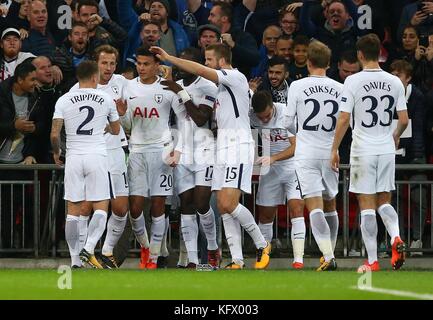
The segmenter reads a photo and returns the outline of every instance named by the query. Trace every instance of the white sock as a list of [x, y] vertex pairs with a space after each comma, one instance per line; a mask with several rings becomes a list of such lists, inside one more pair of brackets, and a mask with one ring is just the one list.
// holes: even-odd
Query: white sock
[[105, 230], [107, 221], [107, 212], [100, 210], [96, 210], [93, 215], [88, 227], [88, 234], [86, 243], [84, 249], [91, 254], [94, 254], [94, 250], [98, 241], [99, 241], [103, 234]]
[[189, 215], [181, 214], [181, 228], [183, 237], [187, 251], [189, 263], [193, 263], [198, 264], [198, 251], [197, 247], [198, 237], [198, 229], [197, 218], [195, 214]]
[[294, 262], [304, 263], [303, 262], [304, 248], [306, 229], [304, 217], [297, 217], [299, 218], [295, 218], [291, 219], [292, 228], [291, 231], [291, 239], [293, 248]]
[[179, 232], [180, 247], [179, 248], [179, 256], [177, 265], [181, 266], [186, 267], [188, 263], [188, 258], [187, 251], [183, 237], [182, 232]]
[[165, 225], [165, 218], [164, 214], [158, 217], [153, 217], [152, 215], [151, 235], [150, 248], [150, 260], [155, 263], [157, 262], [157, 259], [160, 255], [161, 247], [161, 243], [164, 235]]
[[75, 265], [80, 266], [83, 264], [79, 258], [80, 247], [79, 238], [79, 216], [67, 215], [66, 219], [65, 228], [65, 238], [68, 245], [71, 258], [71, 266]]
[[107, 224], [107, 233], [102, 250], [102, 254], [106, 256], [112, 256], [114, 247], [117, 243], [123, 233], [126, 223], [127, 216], [126, 215], [122, 217], [118, 216], [112, 212]]
[[82, 248], [83, 249], [87, 239], [88, 229], [88, 224], [89, 216], [85, 216], [81, 215], [79, 217], [78, 228], [79, 226], [79, 234], [80, 252]]
[[130, 218], [131, 226], [137, 240], [141, 246], [141, 247], [145, 248], [149, 248], [149, 242], [147, 233], [145, 225], [145, 221], [143, 213], [141, 213], [139, 217], [135, 218], [134, 219], [131, 215]]
[[369, 265], [378, 260], [377, 253], [377, 235], [378, 229], [375, 210], [369, 209], [371, 210], [365, 210], [361, 211], [361, 223], [360, 227], [361, 227], [362, 236], [367, 252]]
[[324, 257], [326, 262], [330, 261], [334, 256], [332, 248], [332, 244], [330, 234], [330, 229], [328, 225], [324, 216], [324, 212], [320, 209], [315, 209], [310, 212], [310, 221], [312, 232], [318, 246], [322, 253]]
[[169, 252], [167, 247], [167, 243], [168, 231], [170, 225], [169, 221], [169, 217], [168, 214], [165, 218], [165, 226], [164, 235], [163, 239], [161, 243], [161, 256], [166, 257], [170, 256], [169, 255]]
[[254, 218], [249, 210], [241, 204], [239, 204], [231, 214], [233, 218], [238, 220], [240, 224], [248, 233], [251, 237], [254, 242], [257, 249], [266, 247], [267, 243], [255, 221]]
[[381, 217], [389, 235], [390, 235], [391, 241], [391, 245], [394, 243], [395, 237], [400, 237], [398, 216], [396, 212], [393, 207], [389, 204], [384, 204], [378, 208], [378, 212]]
[[259, 222], [258, 226], [260, 230], [266, 241], [271, 242], [273, 237], [273, 222], [264, 224], [260, 222]]
[[238, 264], [243, 264], [242, 243], [241, 227], [238, 220], [233, 218], [231, 214], [223, 214], [222, 217], [224, 228], [226, 239], [229, 246], [230, 251], [232, 259], [232, 261]]
[[337, 211], [334, 211], [330, 212], [325, 212], [324, 215], [330, 229], [331, 239], [333, 251], [335, 251], [336, 244], [337, 240], [339, 224], [339, 220]]
[[218, 249], [218, 247], [216, 239], [216, 232], [215, 215], [213, 209], [210, 207], [209, 211], [205, 214], [201, 214], [197, 212], [199, 215], [200, 224], [202, 227], [203, 231], [205, 234], [207, 241], [207, 249], [210, 250], [214, 250]]

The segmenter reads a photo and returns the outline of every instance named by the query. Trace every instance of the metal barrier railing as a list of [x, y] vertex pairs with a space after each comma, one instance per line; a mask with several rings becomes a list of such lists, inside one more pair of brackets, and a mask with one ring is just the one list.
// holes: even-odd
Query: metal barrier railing
[[[55, 165], [12, 165], [0, 164], [0, 171], [8, 170], [8, 173], [24, 171], [29, 172], [30, 179], [14, 180], [15, 179], [0, 180], [0, 254], [19, 253], [32, 253], [35, 258], [41, 255], [56, 257], [59, 252], [58, 244], [59, 238], [58, 222], [63, 223], [64, 211], [63, 188], [63, 168]], [[399, 215], [404, 235], [409, 245], [413, 237], [412, 220], [414, 213], [412, 207], [414, 193], [418, 202], [417, 224], [421, 229], [424, 224], [428, 209], [433, 213], [433, 181], [427, 179], [426, 172], [433, 172], [433, 165], [396, 165], [397, 176], [405, 171], [408, 175], [423, 172], [425, 178], [420, 180], [405, 179], [396, 181], [396, 202], [395, 207]], [[338, 196], [343, 219], [338, 242], [337, 253], [342, 251], [343, 256], [348, 256], [354, 242], [362, 243], [360, 234], [357, 230], [359, 223], [354, 223], [353, 229], [349, 227], [349, 219], [353, 218], [350, 212], [351, 199], [348, 192], [349, 180], [349, 165], [341, 165], [340, 178], [341, 191]], [[286, 248], [290, 248], [289, 215], [286, 211], [287, 228], [285, 232], [286, 236], [279, 234], [278, 226], [275, 230], [274, 237], [284, 242]], [[307, 224], [306, 252], [315, 250], [316, 246], [310, 230]], [[433, 223], [430, 221], [430, 248], [417, 249], [415, 251], [433, 253]], [[254, 204], [257, 187], [257, 182], [253, 182], [252, 194], [249, 203]], [[20, 219], [17, 218], [17, 208], [15, 204], [21, 205]], [[16, 233], [18, 229], [13, 225], [20, 220], [19, 238]], [[252, 213], [256, 216], [256, 208], [253, 204], [250, 208]], [[359, 249], [362, 256], [366, 253], [362, 244]], [[412, 192], [412, 188], [420, 190], [418, 194]], [[407, 208], [401, 208], [401, 202], [406, 204]], [[407, 210], [407, 217], [401, 213]], [[417, 234], [423, 236], [422, 229]], [[407, 219], [407, 228], [403, 227]], [[16, 190], [20, 188], [19, 196]], [[246, 196], [241, 198], [245, 202]], [[405, 195], [401, 192], [406, 189]], [[59, 216], [63, 220], [58, 220]], [[4, 225], [6, 221], [9, 225]], [[31, 229], [29, 224], [33, 224]]]

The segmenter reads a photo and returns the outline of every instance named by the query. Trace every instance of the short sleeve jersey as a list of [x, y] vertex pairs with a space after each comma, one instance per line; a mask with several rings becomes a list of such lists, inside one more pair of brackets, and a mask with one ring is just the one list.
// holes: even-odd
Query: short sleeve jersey
[[[187, 113], [184, 122], [186, 125], [186, 141], [187, 145], [183, 148], [184, 153], [199, 153], [206, 149], [214, 149], [214, 136], [210, 128], [210, 122], [199, 128]], [[183, 80], [179, 80], [178, 82], [188, 93], [191, 97], [192, 102], [198, 107], [200, 105], [205, 105], [213, 109], [215, 104], [218, 89], [214, 83], [201, 77], [197, 77], [195, 81], [188, 86], [184, 86]]]
[[108, 94], [98, 89], [84, 88], [71, 91], [60, 97], [56, 104], [53, 119], [63, 119], [66, 133], [66, 154], [97, 154], [106, 155], [106, 144], [104, 138], [104, 133], [107, 123], [107, 118], [111, 123], [120, 119], [115, 105], [112, 98]]
[[216, 110], [216, 118], [218, 130], [217, 141], [217, 149], [226, 148], [233, 145], [253, 142], [250, 126], [249, 111], [250, 97], [248, 81], [244, 75], [236, 69], [222, 69], [216, 70], [218, 77], [218, 86], [217, 101], [215, 106]]
[[351, 156], [363, 156], [389, 154], [395, 153], [395, 146], [392, 134], [393, 132], [392, 122], [395, 110], [400, 111], [407, 110], [404, 86], [399, 78], [380, 69], [367, 69], [349, 77], [345, 80], [343, 92], [340, 103], [340, 111], [346, 112], [352, 114], [352, 135]]
[[[119, 100], [122, 96], [123, 89], [127, 81], [128, 80], [121, 75], [113, 74], [111, 78], [108, 83], [104, 85], [98, 84], [96, 88], [105, 92], [112, 97], [113, 101]], [[116, 149], [128, 145], [125, 133], [122, 126], [118, 135], [112, 135], [108, 132], [103, 135], [106, 141], [106, 146], [108, 150]], [[71, 91], [75, 90], [79, 88], [79, 84], [77, 83], [69, 90]]]
[[151, 84], [143, 84], [139, 77], [128, 81], [123, 93], [125, 101], [127, 99], [127, 109], [126, 114], [121, 118], [125, 131], [130, 132], [130, 148], [131, 152], [148, 152], [157, 151], [162, 149], [173, 141], [172, 133], [169, 124], [171, 108], [181, 120], [185, 117], [185, 107], [181, 104], [177, 95], [170, 90], [164, 90], [164, 86], [159, 83], [163, 80], [159, 77]]
[[339, 101], [341, 94], [343, 85], [327, 77], [319, 76], [309, 76], [309, 77], [294, 81], [289, 88], [288, 107], [290, 116], [297, 116], [297, 121], [296, 148], [295, 155], [296, 159], [320, 159], [325, 160], [330, 158], [332, 146], [339, 110]]
[[[289, 138], [295, 136], [289, 132], [287, 128], [290, 126], [291, 119], [288, 115], [288, 109], [286, 104], [278, 103], [274, 103], [274, 112], [271, 120], [267, 123], [262, 122], [255, 114], [255, 113], [251, 111], [251, 126], [258, 129], [262, 129], [261, 131], [262, 143], [262, 147], [267, 143], [270, 148], [270, 156], [281, 152], [285, 150], [291, 146]], [[276, 162], [276, 163], [281, 164], [287, 164], [293, 162], [294, 156], [292, 158]]]

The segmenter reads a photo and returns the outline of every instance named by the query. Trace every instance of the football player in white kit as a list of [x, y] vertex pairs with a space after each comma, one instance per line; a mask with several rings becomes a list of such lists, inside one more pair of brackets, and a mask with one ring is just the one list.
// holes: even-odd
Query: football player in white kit
[[[71, 256], [73, 267], [81, 267], [80, 259], [95, 268], [103, 268], [94, 255], [94, 248], [105, 230], [109, 200], [112, 193], [108, 165], [107, 153], [105, 141], [103, 137], [105, 130], [116, 136], [120, 130], [119, 116], [112, 98], [104, 92], [96, 89], [99, 78], [99, 73], [97, 63], [90, 61], [84, 61], [77, 67], [76, 74], [79, 81], [79, 89], [72, 91], [60, 97], [56, 104], [52, 122], [51, 139], [55, 163], [60, 165], [60, 132], [64, 122], [66, 134], [66, 157], [64, 182], [68, 213], [66, 218], [65, 233]], [[83, 200], [92, 202], [94, 213], [89, 225], [87, 239], [83, 249], [79, 251], [79, 217]], [[107, 126], [107, 117], [109, 122]]]
[[309, 46], [307, 52], [308, 57], [307, 64], [310, 76], [294, 82], [290, 85], [288, 100], [289, 115], [297, 117], [297, 125], [298, 131], [296, 137], [295, 166], [301, 193], [309, 213], [311, 226], [313, 235], [323, 256], [317, 271], [328, 271], [335, 270], [337, 266], [334, 255], [335, 244], [338, 232], [338, 218], [335, 198], [338, 192], [338, 174], [332, 170], [329, 161], [331, 154], [331, 149], [338, 113], [338, 102], [342, 89], [342, 85], [326, 76], [326, 71], [329, 66], [331, 51], [326, 45], [318, 41], [312, 41]]
[[[391, 266], [395, 270], [400, 269], [405, 260], [405, 243], [400, 239], [398, 216], [391, 204], [391, 191], [395, 189], [395, 155], [399, 142], [400, 137], [408, 124], [408, 118], [405, 93], [404, 87], [399, 78], [380, 69], [378, 61], [380, 50], [380, 41], [376, 34], [368, 34], [357, 41], [357, 56], [363, 67], [363, 71], [348, 77], [345, 82], [340, 104], [340, 114], [337, 125], [332, 151], [331, 166], [338, 171], [339, 159], [337, 150], [348, 127], [351, 115], [354, 122], [353, 126], [350, 160], [350, 184], [349, 191], [356, 193], [361, 213], [361, 228], [362, 236], [368, 255], [368, 261], [358, 269], [359, 272], [372, 271], [379, 271], [379, 265], [377, 255], [377, 233], [376, 210], [378, 211], [391, 238], [392, 250]], [[396, 127], [392, 126], [395, 109], [399, 120]]]
[[[187, 112], [186, 119], [182, 122], [187, 125], [186, 137], [180, 162], [174, 169], [175, 187], [181, 201], [181, 229], [188, 256], [188, 268], [195, 268], [198, 263], [198, 253], [197, 244], [199, 231], [196, 212], [199, 216], [199, 221], [207, 239], [208, 263], [215, 268], [219, 267], [220, 257], [216, 236], [215, 216], [210, 204], [213, 166], [215, 151], [215, 139], [210, 127], [212, 119], [214, 104], [216, 100], [217, 88], [214, 83], [202, 77], [190, 74], [182, 70], [178, 70], [178, 82], [163, 80], [161, 84], [166, 85], [168, 89], [179, 95], [186, 95], [182, 100]], [[188, 48], [179, 55], [183, 59], [200, 62], [201, 58], [201, 51], [194, 48]]]
[[[128, 188], [126, 164], [123, 146], [127, 146], [127, 140], [122, 126], [118, 135], [113, 135], [108, 132], [103, 133], [106, 142], [109, 171], [115, 198], [110, 199], [111, 209], [112, 213], [108, 221], [107, 228], [107, 234], [103, 245], [101, 258], [102, 266], [110, 269], [118, 267], [113, 255], [113, 249], [123, 232], [126, 223], [128, 208], [128, 198], [129, 192]], [[118, 53], [117, 49], [109, 45], [101, 45], [95, 51], [95, 59], [98, 65], [100, 77], [97, 88], [107, 93], [118, 106], [123, 107], [122, 92], [127, 80], [122, 75], [114, 74], [117, 65]], [[83, 202], [80, 218], [80, 242], [83, 246], [87, 236], [88, 220], [92, 210], [91, 202]], [[74, 90], [78, 88], [78, 83], [70, 89]]]
[[[136, 53], [138, 78], [128, 81], [123, 93], [127, 106], [127, 110], [121, 118], [121, 122], [125, 131], [130, 134], [130, 154], [128, 162], [128, 171], [130, 210], [132, 228], [136, 235], [140, 232], [145, 230], [145, 223], [143, 215], [143, 209], [145, 198], [151, 197], [151, 212], [152, 220], [149, 259], [143, 267], [150, 269], [156, 269], [158, 256], [160, 256], [161, 244], [166, 229], [165, 208], [166, 197], [173, 195], [173, 167], [178, 163], [181, 151], [178, 144], [175, 149], [172, 136], [172, 132], [169, 126], [170, 110], [174, 111], [179, 119], [185, 119], [186, 115], [185, 108], [181, 103], [179, 96], [168, 90], [161, 84], [162, 78], [158, 77], [160, 62], [153, 53], [149, 51], [148, 47], [144, 46], [137, 49]], [[145, 244], [140, 241], [141, 246]], [[180, 130], [184, 127], [180, 125]]]
[[266, 240], [270, 242], [273, 237], [273, 221], [276, 215], [278, 205], [284, 205], [287, 199], [292, 226], [291, 235], [294, 259], [292, 266], [296, 269], [303, 269], [304, 244], [306, 228], [303, 214], [304, 206], [297, 179], [294, 166], [294, 156], [296, 144], [296, 138], [288, 129], [294, 127], [292, 118], [288, 116], [287, 104], [273, 103], [270, 91], [258, 91], [252, 98], [251, 126], [261, 130], [262, 148], [269, 148], [269, 155], [263, 155], [258, 161], [262, 166], [264, 172], [260, 174], [256, 200], [259, 216], [259, 227]]
[[265, 269], [269, 264], [269, 255], [271, 248], [270, 243], [265, 240], [250, 211], [239, 202], [242, 191], [251, 193], [251, 181], [254, 158], [254, 144], [250, 128], [249, 109], [250, 99], [248, 82], [243, 74], [231, 66], [231, 50], [226, 44], [214, 44], [208, 46], [205, 51], [206, 65], [168, 55], [164, 50], [158, 47], [150, 48], [161, 60], [167, 61], [188, 72], [205, 78], [217, 84], [218, 88], [216, 106], [216, 119], [218, 128], [216, 152], [216, 161], [213, 174], [212, 189], [217, 191], [217, 201], [218, 209], [222, 216], [227, 241], [229, 245], [233, 261], [227, 265], [226, 269], [242, 269], [244, 265], [241, 242], [241, 225], [249, 234], [255, 243], [257, 258], [255, 264], [255, 269]]

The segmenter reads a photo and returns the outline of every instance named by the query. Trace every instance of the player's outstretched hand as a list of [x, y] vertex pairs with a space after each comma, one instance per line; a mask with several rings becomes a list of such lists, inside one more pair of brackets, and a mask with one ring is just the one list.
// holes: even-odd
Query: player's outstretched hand
[[398, 136], [394, 133], [393, 132], [393, 138], [395, 143], [395, 147], [397, 151], [400, 141], [400, 137]]
[[181, 152], [175, 150], [171, 152], [169, 156], [165, 159], [165, 163], [170, 166], [172, 167], [176, 167], [180, 160]]
[[256, 160], [256, 164], [259, 164], [263, 166], [269, 166], [273, 164], [274, 162], [273, 158], [268, 156], [262, 156], [264, 157], [260, 157]]
[[24, 159], [23, 163], [24, 165], [28, 165], [35, 164], [37, 163], [36, 159], [32, 156], [28, 156]]
[[166, 86], [162, 89], [167, 90], [169, 90], [177, 94], [178, 93], [183, 90], [182, 86], [179, 85], [179, 84], [172, 80], [164, 80], [159, 83], [164, 86]]
[[55, 164], [60, 165], [60, 166], [64, 164], [63, 163], [60, 159], [60, 152], [59, 154], [53, 153], [53, 157]]
[[118, 112], [119, 116], [123, 116], [126, 113], [127, 109], [127, 101], [120, 98], [117, 100], [115, 100], [117, 112]]
[[162, 61], [166, 61], [168, 59], [169, 55], [166, 51], [161, 48], [156, 46], [152, 46], [151, 48], [150, 46], [150, 51], [155, 54], [158, 59]]
[[256, 77], [252, 79], [247, 83], [249, 84], [249, 88], [255, 93], [262, 82], [262, 78], [260, 77]]
[[339, 171], [339, 160], [340, 162], [338, 151], [332, 151], [331, 156], [331, 167], [334, 171], [338, 173]]

